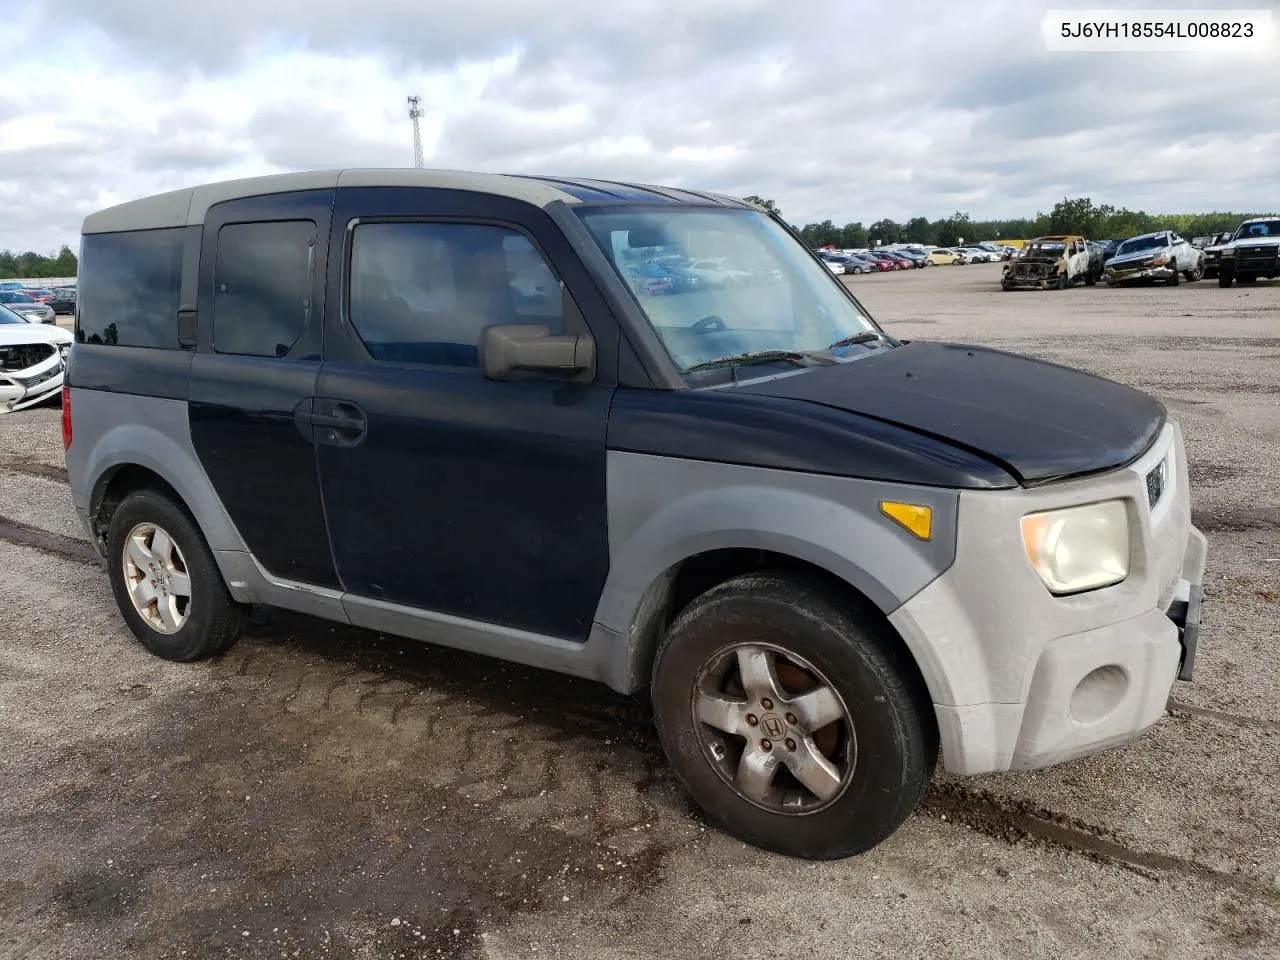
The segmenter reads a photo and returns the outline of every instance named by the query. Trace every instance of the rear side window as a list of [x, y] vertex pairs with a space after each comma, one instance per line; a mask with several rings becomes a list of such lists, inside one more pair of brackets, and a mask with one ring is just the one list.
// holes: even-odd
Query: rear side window
[[214, 272], [213, 329], [214, 349], [217, 353], [268, 357], [284, 357], [301, 335], [309, 319], [317, 225], [310, 221], [283, 221], [224, 225], [219, 231]]
[[163, 229], [120, 233], [88, 234], [83, 237], [79, 270], [76, 339], [82, 343], [178, 349], [176, 315], [180, 302], [184, 228]]
[[459, 368], [477, 368], [480, 331], [487, 325], [525, 323], [548, 326], [553, 334], [561, 333], [562, 300], [558, 279], [529, 239], [514, 229], [495, 225], [397, 222], [357, 224], [352, 236], [348, 317], [372, 356], [380, 360]]

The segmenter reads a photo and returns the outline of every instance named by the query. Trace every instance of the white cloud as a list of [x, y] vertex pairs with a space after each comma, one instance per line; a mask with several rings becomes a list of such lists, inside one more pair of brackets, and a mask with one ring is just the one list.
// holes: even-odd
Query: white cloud
[[773, 197], [792, 221], [938, 217], [960, 207], [979, 217], [1030, 214], [1069, 194], [1149, 210], [1184, 211], [1273, 207], [1275, 158], [1280, 155], [1280, 62], [1173, 54], [1047, 54], [1039, 31], [1043, 2], [782, 4], [773, 0], [616, 0], [610, 3], [562, 0], [553, 7], [519, 0], [462, 5], [393, 0], [31, 0], [9, 21], [0, 103], [0, 248], [49, 250], [75, 241], [82, 216], [109, 203], [197, 182], [292, 169], [358, 165], [403, 166], [413, 161], [405, 94], [423, 95], [425, 143], [431, 165], [638, 180]]

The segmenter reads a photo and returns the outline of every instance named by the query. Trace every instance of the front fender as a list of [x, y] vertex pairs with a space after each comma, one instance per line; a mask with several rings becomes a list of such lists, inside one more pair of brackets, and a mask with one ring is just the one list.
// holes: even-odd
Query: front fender
[[[644, 658], [635, 631], [647, 594], [683, 561], [709, 551], [734, 548], [767, 550], [814, 564], [854, 586], [887, 615], [947, 570], [955, 559], [957, 492], [953, 490], [635, 454], [610, 452], [608, 462], [609, 531], [611, 567], [596, 614], [596, 622], [615, 636], [626, 638], [627, 658]], [[880, 511], [881, 500], [897, 500], [927, 505], [933, 510], [933, 533], [928, 541], [918, 539]]]

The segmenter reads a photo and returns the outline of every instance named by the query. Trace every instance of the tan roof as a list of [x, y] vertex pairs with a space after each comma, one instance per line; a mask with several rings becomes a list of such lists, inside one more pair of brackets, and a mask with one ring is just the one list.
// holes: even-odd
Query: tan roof
[[556, 200], [577, 204], [578, 199], [550, 183], [523, 177], [457, 171], [389, 168], [385, 169], [357, 169], [292, 173], [228, 181], [183, 189], [127, 202], [92, 214], [85, 219], [82, 232], [87, 234], [203, 224], [209, 206], [228, 200], [301, 190], [333, 188], [339, 186], [415, 186], [468, 190], [516, 198], [542, 207]]

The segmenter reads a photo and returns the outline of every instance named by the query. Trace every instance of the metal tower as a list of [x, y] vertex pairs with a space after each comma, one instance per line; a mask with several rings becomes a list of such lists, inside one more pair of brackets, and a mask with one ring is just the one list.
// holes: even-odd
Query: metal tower
[[420, 169], [424, 167], [424, 159], [420, 127], [420, 121], [423, 116], [423, 111], [421, 107], [421, 97], [415, 95], [406, 97], [409, 105], [409, 113], [413, 126], [414, 158], [414, 167]]

